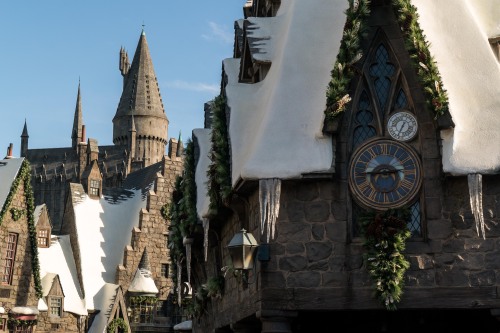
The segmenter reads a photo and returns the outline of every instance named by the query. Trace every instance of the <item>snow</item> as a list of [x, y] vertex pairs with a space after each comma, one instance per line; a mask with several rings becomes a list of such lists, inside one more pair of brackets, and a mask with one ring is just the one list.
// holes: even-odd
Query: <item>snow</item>
[[174, 330], [178, 331], [181, 330], [191, 330], [192, 328], [192, 320], [189, 320], [185, 321], [175, 325], [174, 328]]
[[[46, 296], [51, 289], [53, 280], [58, 274], [64, 295], [64, 311], [80, 315], [88, 315], [79, 285], [76, 267], [71, 246], [69, 234], [60, 236], [52, 236], [50, 247], [46, 248], [38, 248], [38, 253], [40, 265], [40, 274], [42, 281], [42, 287], [43, 295]], [[47, 304], [39, 302], [39, 311], [47, 311]]]
[[11, 313], [29, 315], [35, 315], [39, 314], [39, 312], [36, 308], [32, 307], [16, 306], [17, 307], [13, 307], [10, 311]]
[[98, 304], [94, 304], [94, 297], [105, 283], [115, 283], [116, 267], [123, 263], [124, 248], [129, 244], [132, 229], [138, 225], [140, 210], [146, 207], [146, 202], [141, 199], [141, 190], [131, 190], [135, 194], [125, 201], [109, 202], [102, 197], [98, 200], [89, 198], [85, 193], [82, 202], [74, 204], [76, 228], [80, 250], [81, 266], [83, 285], [85, 292], [87, 309], [103, 309]]
[[[490, 0], [480, 1], [452, 1], [419, 0], [413, 2], [417, 9], [420, 17], [419, 22], [430, 45], [431, 54], [435, 57], [443, 82], [444, 88], [448, 91], [450, 112], [455, 123], [455, 128], [442, 133], [443, 143], [443, 170], [454, 175], [463, 175], [471, 173], [496, 173], [500, 165], [500, 147], [497, 143], [500, 139], [500, 118], [498, 114], [500, 110], [500, 67], [491, 49], [487, 39], [487, 33], [499, 34], [500, 10], [497, 1]], [[468, 47], [458, 47], [464, 44]]]
[[[230, 119], [229, 130], [232, 160], [232, 185], [237, 185], [241, 180], [275, 178], [300, 178], [307, 173], [329, 171], [334, 160], [332, 138], [322, 133], [327, 87], [340, 44], [348, 0], [291, 0], [282, 3], [276, 17], [262, 18], [249, 18], [249, 36], [262, 40], [252, 41], [252, 55], [256, 61], [271, 61], [271, 68], [263, 81], [252, 84], [238, 82], [240, 59], [225, 59], [222, 65], [229, 81], [226, 87], [227, 102], [230, 109]], [[488, 37], [500, 36], [500, 7], [497, 0], [469, 0], [453, 1], [413, 0], [413, 4], [417, 7], [420, 25], [430, 45], [430, 51], [438, 65], [444, 87], [448, 91], [450, 111], [456, 128], [441, 132], [443, 140], [443, 171], [453, 175], [466, 175], [470, 173], [497, 173], [500, 167], [500, 115], [500, 66], [489, 45]]]
[[85, 193], [82, 186], [78, 184], [72, 184], [74, 189], [74, 198], [78, 197], [80, 201], [74, 203], [75, 224], [78, 241], [83, 290], [85, 290], [85, 302], [87, 310], [101, 310], [96, 316], [88, 333], [101, 332], [105, 329], [108, 320], [106, 312], [114, 302], [118, 286], [114, 283], [118, 265], [123, 264], [124, 250], [129, 243], [132, 229], [139, 226], [139, 212], [146, 207], [146, 197], [141, 195], [141, 190], [129, 190], [129, 195], [124, 195], [117, 200], [103, 196], [99, 199], [91, 199]]
[[143, 268], [139, 268], [136, 272], [134, 278], [131, 283], [128, 289], [129, 292], [137, 292], [154, 294], [156, 295], [159, 291], [155, 284], [155, 283], [152, 277], [151, 271]]
[[193, 137], [197, 141], [200, 152], [200, 157], [196, 166], [195, 175], [195, 179], [197, 186], [197, 212], [200, 220], [207, 216], [209, 208], [209, 198], [207, 194], [208, 190], [206, 184], [208, 180], [207, 176], [207, 172], [211, 161], [208, 156], [211, 148], [211, 129], [195, 129], [192, 131]]
[[333, 160], [332, 138], [322, 134], [326, 96], [326, 90], [330, 77], [330, 72], [335, 61], [340, 45], [348, 2], [344, 0], [283, 1], [276, 17], [261, 19], [252, 19], [252, 36], [264, 36], [270, 39], [262, 42], [262, 54], [254, 55], [256, 59], [265, 59], [273, 62], [264, 81], [253, 84], [238, 83], [239, 59], [226, 59], [223, 64], [228, 78], [226, 89], [227, 100], [230, 110], [229, 134], [231, 139], [232, 169], [232, 182], [234, 186], [241, 179], [280, 178], [296, 178], [305, 173], [329, 171]]

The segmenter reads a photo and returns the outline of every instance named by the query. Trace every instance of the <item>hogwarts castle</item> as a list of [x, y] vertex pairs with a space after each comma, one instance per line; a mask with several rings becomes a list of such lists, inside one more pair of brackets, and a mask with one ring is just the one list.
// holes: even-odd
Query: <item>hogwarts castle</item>
[[[143, 30], [131, 65], [125, 49], [120, 49], [119, 68], [123, 78], [123, 91], [113, 121], [113, 145], [99, 146], [95, 139], [86, 138], [86, 130], [83, 120], [80, 85], [79, 84], [73, 126], [71, 133], [72, 146], [66, 148], [44, 149], [29, 149], [29, 137], [26, 123], [21, 136], [21, 157], [25, 157], [30, 161], [33, 171], [35, 199], [36, 204], [46, 203], [50, 211], [54, 232], [60, 232], [64, 205], [69, 183], [80, 182], [95, 195], [100, 195], [102, 189], [118, 187], [129, 173], [159, 162], [163, 159], [168, 140], [168, 122], [144, 31]], [[171, 138], [169, 155], [182, 156], [182, 143]], [[102, 176], [102, 180], [89, 182], [88, 174], [95, 162]]]
[[183, 170], [184, 156], [182, 139], [168, 138], [168, 122], [145, 34], [142, 30], [133, 59], [130, 64], [127, 52], [122, 48], [119, 54], [119, 67], [123, 80], [123, 91], [113, 120], [113, 145], [99, 146], [95, 139], [87, 138], [83, 115], [80, 83], [78, 89], [73, 127], [71, 131], [71, 148], [29, 149], [28, 127], [26, 121], [21, 136], [20, 158], [14, 158], [12, 143], [0, 169], [0, 240], [2, 282], [0, 286], [0, 331], [35, 332], [168, 332], [183, 319], [179, 307], [172, 304], [173, 289], [167, 240], [169, 231], [169, 222], [165, 213], [177, 178]]

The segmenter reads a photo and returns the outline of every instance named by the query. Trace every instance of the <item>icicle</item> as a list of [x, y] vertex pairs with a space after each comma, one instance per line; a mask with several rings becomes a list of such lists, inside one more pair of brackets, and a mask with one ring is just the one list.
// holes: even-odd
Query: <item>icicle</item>
[[178, 259], [177, 262], [177, 283], [178, 299], [178, 303], [179, 307], [181, 307], [182, 299], [182, 292], [181, 283], [182, 271], [182, 267], [180, 259]]
[[208, 254], [208, 241], [209, 223], [209, 219], [205, 218], [203, 218], [204, 239], [204, 252], [205, 262], [207, 262]]
[[479, 229], [481, 229], [483, 239], [485, 239], [485, 225], [483, 212], [482, 197], [482, 174], [468, 174], [468, 182], [470, 199], [471, 209], [475, 219], [476, 225], [476, 230], [479, 237], [480, 233]]
[[269, 242], [270, 237], [274, 239], [275, 229], [275, 223], [277, 218], [279, 214], [280, 196], [281, 190], [281, 180], [277, 178], [273, 178], [271, 179], [261, 179], [259, 182], [259, 197], [261, 221], [261, 233], [267, 232], [267, 242]]
[[183, 240], [183, 244], [185, 245], [186, 251], [186, 257], [187, 273], [188, 281], [190, 284], [191, 270], [191, 246], [193, 242], [193, 239], [191, 238], [184, 237]]

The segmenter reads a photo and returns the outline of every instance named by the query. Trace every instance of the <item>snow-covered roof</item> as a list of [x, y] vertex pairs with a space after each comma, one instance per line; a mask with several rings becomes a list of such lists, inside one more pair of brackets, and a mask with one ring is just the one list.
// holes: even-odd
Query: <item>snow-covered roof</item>
[[37, 315], [39, 312], [37, 308], [32, 307], [20, 306], [15, 306], [17, 307], [13, 307], [10, 311], [11, 313], [29, 315]]
[[[87, 315], [87, 311], [78, 280], [77, 272], [70, 241], [70, 235], [51, 236], [50, 247], [44, 248], [39, 247], [38, 251], [40, 266], [40, 273], [42, 285], [43, 296], [47, 296], [52, 286], [53, 280], [58, 275], [65, 298], [63, 305], [65, 311], [81, 315]], [[41, 298], [38, 309], [41, 311], [47, 311], [47, 305]]]
[[448, 91], [450, 112], [456, 127], [443, 133], [443, 170], [455, 174], [482, 173], [496, 173], [500, 165], [500, 130], [500, 66], [489, 45], [488, 37], [500, 34], [500, 5], [497, 0], [478, 0], [446, 1], [421, 0], [412, 2], [417, 8], [420, 18], [419, 22], [430, 44], [430, 52], [435, 57], [443, 82], [444, 88]]
[[140, 262], [133, 279], [128, 289], [129, 292], [133, 292], [143, 294], [149, 294], [156, 295], [159, 291], [155, 284], [154, 280], [152, 276], [148, 255], [147, 248], [145, 248]]
[[195, 175], [197, 187], [197, 212], [200, 220], [207, 216], [209, 206], [209, 198], [207, 194], [207, 173], [210, 163], [209, 155], [211, 144], [211, 129], [195, 129], [192, 131], [193, 139], [198, 145], [200, 157], [196, 166]]
[[10, 158], [6, 159], [0, 160], [0, 211], [3, 206], [11, 189], [12, 184], [16, 177], [25, 158]]
[[[329, 171], [334, 158], [331, 137], [323, 134], [322, 129], [326, 99], [326, 89], [331, 78], [330, 74], [340, 46], [348, 0], [290, 0], [282, 2], [276, 17], [249, 19], [252, 37], [267, 37], [260, 44], [260, 53], [252, 53], [252, 57], [270, 60], [272, 64], [266, 77], [260, 82], [252, 84], [238, 82], [240, 59], [227, 59], [222, 63], [229, 82], [225, 90], [230, 111], [229, 133], [231, 144], [233, 187], [240, 180], [270, 178], [298, 178], [307, 173]], [[436, 61], [449, 99], [450, 112], [456, 128], [443, 131], [443, 171], [453, 174], [484, 173], [496, 173], [500, 167], [500, 72], [500, 66], [491, 49], [487, 37], [500, 36], [500, 7], [497, 0], [460, 0], [454, 1], [412, 0], [419, 13], [419, 23], [430, 45], [430, 50]]]
[[296, 178], [305, 173], [328, 171], [331, 167], [333, 156], [331, 137], [323, 135], [322, 131], [326, 101], [326, 88], [330, 80], [330, 73], [340, 46], [348, 1], [342, 0], [313, 0], [303, 1], [291, 0], [282, 2], [277, 16], [270, 18], [255, 18], [251, 20], [251, 36], [268, 37], [262, 43], [262, 59], [270, 60], [272, 64], [266, 77], [263, 81], [254, 84], [238, 83], [240, 59], [225, 59], [223, 65], [229, 81], [226, 87], [227, 102], [231, 110], [229, 129], [231, 144], [232, 166], [232, 180], [233, 186], [241, 179], [280, 178]]
[[192, 328], [192, 320], [187, 320], [175, 325], [174, 328], [175, 331], [184, 331], [191, 330]]
[[159, 291], [155, 284], [150, 270], [139, 268], [136, 271], [134, 278], [131, 283], [128, 289], [129, 292], [135, 292], [147, 294], [157, 294]]
[[124, 248], [129, 244], [132, 229], [138, 226], [140, 210], [146, 207], [146, 203], [141, 194], [141, 189], [130, 190], [127, 194], [116, 200], [108, 200], [103, 196], [98, 200], [89, 198], [80, 184], [72, 184], [75, 196], [79, 196], [81, 201], [74, 203], [74, 208], [76, 228], [80, 253], [82, 281], [85, 292], [87, 309], [102, 309], [101, 304], [95, 304], [95, 296], [105, 284], [115, 282], [116, 270], [117, 266], [123, 263]]
[[101, 333], [106, 332], [106, 328], [109, 318], [109, 312], [114, 304], [119, 286], [115, 284], [111, 283], [106, 283], [101, 285], [97, 293], [93, 295], [94, 299], [94, 304], [102, 310], [95, 316], [91, 326], [88, 331], [88, 333]]

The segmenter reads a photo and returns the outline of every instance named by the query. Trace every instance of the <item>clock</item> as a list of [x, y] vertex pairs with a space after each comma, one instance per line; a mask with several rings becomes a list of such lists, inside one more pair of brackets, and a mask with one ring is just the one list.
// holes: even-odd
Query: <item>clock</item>
[[409, 204], [418, 194], [422, 181], [422, 170], [420, 159], [412, 147], [405, 143], [388, 139], [374, 138], [355, 150], [349, 165], [349, 186], [356, 201], [366, 208], [384, 211], [388, 209], [399, 208]]
[[408, 141], [414, 138], [417, 133], [418, 125], [417, 121], [414, 115], [407, 111], [400, 111], [393, 114], [389, 119], [387, 123], [387, 130], [391, 137], [399, 141]]

